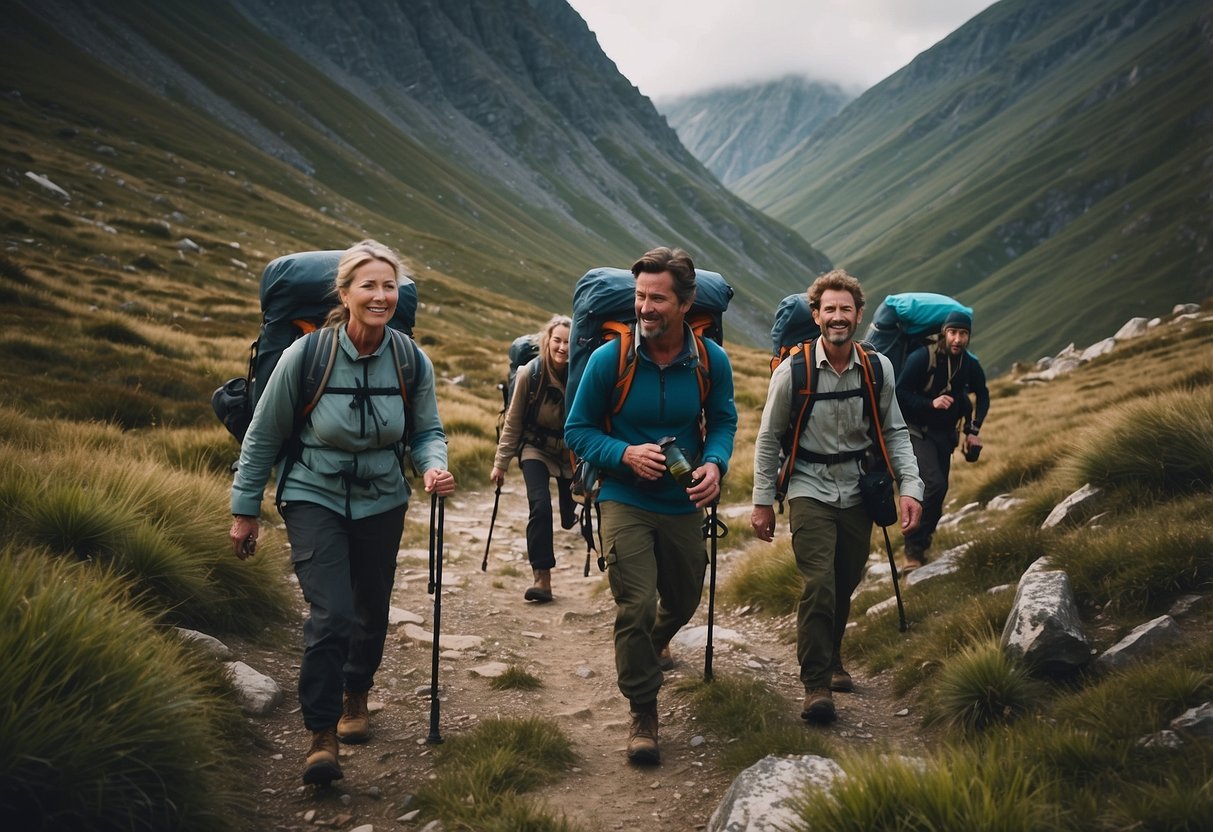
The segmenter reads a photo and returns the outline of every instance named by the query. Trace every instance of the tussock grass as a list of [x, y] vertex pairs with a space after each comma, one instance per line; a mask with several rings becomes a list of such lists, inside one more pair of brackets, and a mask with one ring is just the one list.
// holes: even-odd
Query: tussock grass
[[806, 731], [799, 718], [800, 703], [791, 703], [757, 679], [750, 677], [741, 678], [728, 675], [716, 675], [712, 682], [704, 682], [701, 678], [680, 682], [675, 689], [676, 694], [689, 700], [697, 723], [702, 731], [723, 745], [719, 763], [725, 771], [739, 772], [770, 754], [796, 755], [811, 754], [831, 756], [833, 752], [829, 741], [819, 734]]
[[806, 790], [792, 803], [803, 823], [791, 827], [797, 830], [833, 830], [837, 832], [869, 832], [873, 830], [903, 830], [921, 832], [932, 830], [987, 830], [991, 832], [1034, 832], [1041, 829], [1064, 828], [1062, 810], [1046, 801], [1048, 786], [1033, 768], [1006, 765], [993, 754], [959, 753], [939, 754], [922, 761], [890, 756], [867, 755], [846, 757], [841, 762], [845, 774], [827, 790]]
[[576, 762], [576, 756], [566, 736], [552, 723], [537, 719], [492, 719], [484, 722], [468, 733], [448, 738], [436, 755], [438, 776], [418, 789], [417, 800], [423, 819], [441, 819], [445, 828], [502, 832], [521, 829], [558, 832], [576, 832], [577, 826], [522, 798], [523, 793], [550, 782]]
[[544, 686], [542, 680], [518, 665], [510, 665], [502, 675], [489, 680], [489, 687], [495, 690], [534, 690]]
[[1075, 480], [1110, 489], [1126, 490], [1136, 495], [1149, 494], [1165, 497], [1209, 491], [1213, 486], [1213, 388], [1200, 391], [1171, 391], [1121, 406], [1103, 416], [1075, 450], [1072, 463]]
[[114, 574], [10, 546], [0, 551], [0, 650], [5, 655], [6, 671], [0, 678], [0, 700], [6, 703], [0, 719], [0, 809], [7, 818], [40, 818], [43, 828], [212, 830], [248, 828], [243, 819], [250, 807], [227, 725], [241, 722], [238, 710], [218, 694], [223, 686], [216, 662], [194, 665], [175, 639], [164, 636], [128, 601], [134, 589]]
[[796, 566], [789, 537], [778, 537], [771, 543], [754, 543], [746, 548], [743, 558], [718, 589], [720, 602], [732, 605], [751, 605], [772, 615], [782, 615], [794, 611], [803, 590], [803, 580]]
[[931, 685], [926, 699], [928, 711], [925, 721], [928, 725], [941, 725], [964, 734], [975, 733], [995, 724], [1016, 719], [1030, 712], [1038, 703], [1046, 690], [1044, 685], [1030, 676], [1028, 670], [1003, 653], [996, 641], [991, 640], [966, 646], [946, 661]]

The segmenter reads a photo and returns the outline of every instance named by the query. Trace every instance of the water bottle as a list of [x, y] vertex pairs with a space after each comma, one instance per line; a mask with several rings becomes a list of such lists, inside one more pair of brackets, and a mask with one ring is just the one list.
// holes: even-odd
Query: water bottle
[[665, 466], [673, 478], [684, 488], [690, 488], [695, 484], [692, 475], [692, 466], [676, 443], [676, 437], [670, 436], [662, 439], [659, 444], [665, 459]]

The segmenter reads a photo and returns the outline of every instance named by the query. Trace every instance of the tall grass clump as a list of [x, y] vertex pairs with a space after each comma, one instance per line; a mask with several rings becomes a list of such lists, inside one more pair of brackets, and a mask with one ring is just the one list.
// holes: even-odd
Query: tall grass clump
[[543, 686], [542, 680], [517, 665], [511, 665], [500, 675], [490, 680], [489, 685], [493, 690], [534, 690]]
[[1006, 655], [994, 640], [967, 646], [947, 660], [935, 679], [927, 698], [927, 725], [941, 725], [964, 734], [974, 734], [994, 724], [1013, 721], [1034, 709], [1047, 690], [1044, 684], [1032, 678], [1027, 669]]
[[1127, 404], [1108, 412], [1097, 427], [1086, 435], [1074, 454], [1073, 467], [1078, 480], [1107, 488], [1167, 497], [1207, 491], [1213, 487], [1213, 388], [1195, 391], [1172, 391]]
[[757, 543], [746, 548], [742, 559], [729, 578], [720, 588], [720, 601], [725, 604], [751, 605], [774, 615], [782, 615], [794, 611], [802, 594], [804, 581], [799, 572], [792, 552], [790, 539], [785, 536], [771, 544]]
[[828, 741], [818, 734], [806, 732], [798, 718], [800, 702], [790, 703], [760, 680], [752, 677], [717, 676], [712, 681], [690, 680], [679, 684], [675, 693], [690, 700], [695, 721], [699, 729], [721, 744], [719, 765], [727, 772], [740, 772], [769, 754], [795, 755], [814, 754], [826, 756], [833, 753]]
[[554, 723], [532, 719], [488, 719], [468, 733], [449, 737], [436, 756], [437, 778], [422, 785], [417, 792], [417, 804], [424, 818], [440, 819], [446, 828], [503, 832], [524, 829], [540, 832], [576, 832], [576, 828], [566, 820], [526, 801], [521, 795], [555, 779], [576, 762], [576, 756], [568, 739]]
[[845, 774], [826, 789], [808, 788], [791, 803], [802, 823], [790, 825], [792, 830], [830, 830], [834, 832], [871, 832], [875, 830], [930, 832], [937, 830], [982, 830], [986, 832], [1033, 832], [1037, 830], [1065, 828], [1060, 810], [1048, 800], [1048, 787], [1031, 767], [1009, 764], [993, 755], [958, 749], [923, 760], [867, 754], [848, 757], [841, 762]]
[[0, 680], [0, 813], [20, 827], [91, 830], [208, 830], [245, 828], [251, 802], [240, 770], [232, 765], [237, 753], [226, 725], [241, 723], [239, 709], [218, 695], [217, 664], [194, 665], [176, 640], [166, 636], [128, 602], [131, 584], [109, 573], [11, 546], [0, 551], [0, 651], [6, 658]]

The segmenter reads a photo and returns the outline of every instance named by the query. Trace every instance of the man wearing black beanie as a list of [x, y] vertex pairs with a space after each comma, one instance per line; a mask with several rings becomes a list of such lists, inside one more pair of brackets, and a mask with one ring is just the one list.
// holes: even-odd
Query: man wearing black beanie
[[989, 409], [989, 395], [984, 371], [975, 356], [967, 351], [973, 322], [969, 313], [960, 310], [949, 313], [942, 326], [938, 342], [911, 353], [896, 380], [897, 398], [909, 428], [920, 475], [926, 486], [922, 519], [917, 529], [905, 536], [905, 561], [902, 570], [917, 568], [925, 563], [933, 534], [941, 517], [948, 486], [951, 455], [959, 442], [962, 421], [964, 436], [962, 450], [967, 461], [976, 461], [982, 446], [979, 431]]

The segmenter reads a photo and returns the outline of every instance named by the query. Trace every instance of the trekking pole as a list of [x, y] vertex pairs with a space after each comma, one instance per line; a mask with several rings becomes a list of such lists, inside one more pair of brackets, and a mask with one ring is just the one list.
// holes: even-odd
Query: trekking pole
[[498, 511], [501, 492], [501, 486], [498, 482], [495, 491], [494, 503], [491, 515], [489, 531], [481, 567], [482, 571], [487, 571], [487, 566], [489, 553], [495, 521]]
[[[431, 673], [431, 687], [430, 730], [426, 740], [426, 744], [439, 744], [443, 742], [439, 729], [439, 713], [440, 709], [438, 689], [439, 654], [441, 607], [442, 560], [444, 513], [444, 499], [435, 492], [431, 496], [430, 525], [430, 569], [428, 591], [434, 597], [432, 660]], [[437, 518], [435, 523], [435, 511]]]
[[908, 627], [898, 582], [898, 572], [895, 563], [891, 543], [886, 526], [881, 526], [886, 545], [886, 550], [888, 554], [898, 611], [899, 621], [899, 631], [905, 633]]
[[[717, 519], [717, 502], [713, 502], [710, 507], [709, 515], [705, 522], [707, 529], [707, 535], [711, 541], [710, 549], [711, 553], [709, 565], [709, 600], [707, 622], [707, 642], [705, 652], [704, 682], [710, 682], [713, 678], [712, 661], [713, 655], [714, 600], [717, 574], [718, 537], [727, 535], [727, 528]], [[724, 534], [718, 533], [723, 529]]]

